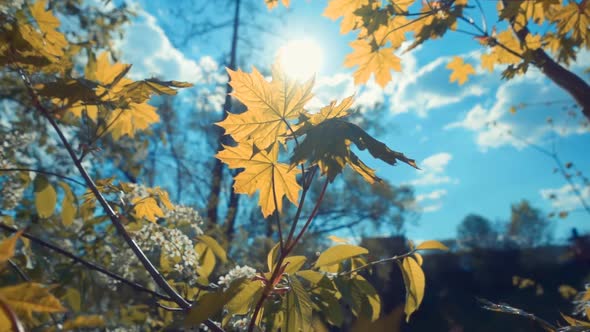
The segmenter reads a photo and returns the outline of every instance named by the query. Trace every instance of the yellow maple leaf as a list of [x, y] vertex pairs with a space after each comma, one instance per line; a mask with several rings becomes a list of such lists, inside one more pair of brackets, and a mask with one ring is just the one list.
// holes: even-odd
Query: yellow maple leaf
[[476, 73], [472, 65], [464, 63], [463, 59], [457, 56], [455, 56], [451, 62], [445, 68], [452, 70], [450, 77], [450, 82], [458, 81], [458, 84], [461, 85], [465, 83], [468, 79], [468, 75]]
[[282, 135], [287, 134], [287, 120], [297, 118], [303, 110], [303, 106], [313, 97], [311, 90], [313, 86], [313, 79], [301, 84], [285, 76], [279, 65], [274, 65], [272, 72], [272, 82], [267, 82], [261, 74], [254, 67], [251, 74], [239, 70], [237, 71], [228, 70], [231, 79], [230, 84], [233, 89], [232, 95], [247, 107], [247, 111], [237, 115], [229, 113], [224, 121], [217, 123], [222, 128], [238, 142], [252, 139], [258, 148], [263, 149], [282, 139]]
[[515, 64], [520, 62], [523, 59], [515, 54], [523, 54], [524, 50], [519, 42], [510, 30], [504, 30], [497, 35], [496, 39], [498, 43], [502, 45], [493, 47], [492, 52], [495, 56], [496, 60], [496, 63], [503, 64]]
[[[268, 9], [271, 10], [278, 6], [279, 2], [279, 0], [265, 0], [265, 2], [267, 6]], [[290, 0], [281, 0], [282, 4], [286, 7], [289, 7], [290, 3]]]
[[164, 213], [158, 204], [156, 200], [152, 197], [146, 197], [144, 198], [140, 197], [136, 197], [132, 202], [134, 209], [134, 214], [136, 218], [144, 218], [152, 222], [156, 222], [157, 218], [163, 217]]
[[482, 67], [490, 72], [493, 72], [496, 59], [496, 55], [492, 53], [490, 54], [483, 53], [480, 58], [481, 60], [481, 65]]
[[315, 114], [311, 117], [310, 122], [313, 125], [317, 125], [322, 122], [328, 119], [335, 118], [339, 118], [344, 117], [349, 115], [348, 111], [354, 102], [354, 95], [348, 97], [343, 100], [337, 106], [336, 101], [332, 101], [329, 105], [322, 108], [319, 112]]
[[370, 43], [364, 40], [356, 40], [350, 43], [354, 51], [345, 58], [344, 66], [349, 67], [359, 66], [354, 75], [355, 84], [359, 84], [366, 83], [373, 73], [375, 75], [375, 79], [378, 84], [383, 87], [392, 79], [390, 70], [401, 71], [401, 67], [400, 58], [395, 55], [393, 47], [385, 47], [374, 50]]
[[541, 35], [538, 34], [534, 35], [529, 33], [526, 37], [525, 42], [527, 48], [532, 50], [536, 50], [542, 46]]
[[[119, 63], [111, 64], [110, 59], [110, 53], [105, 51], [101, 53], [98, 57], [96, 61], [96, 67], [95, 76], [98, 82], [105, 86], [121, 82], [114, 82], [116, 78], [122, 78], [121, 75], [123, 75], [129, 70], [131, 66], [126, 64]], [[129, 79], [126, 83], [132, 82]]]
[[586, 47], [590, 47], [590, 34], [589, 30], [590, 22], [590, 6], [583, 1], [579, 4], [573, 1], [566, 6], [561, 7], [554, 12], [556, 13], [550, 17], [551, 21], [556, 23], [560, 35], [566, 35], [570, 33], [574, 39], [583, 43]]
[[[282, 209], [282, 201], [284, 196], [294, 204], [297, 204], [298, 194], [301, 188], [297, 182], [296, 176], [299, 172], [297, 168], [293, 168], [287, 164], [278, 163], [278, 155], [279, 147], [277, 143], [268, 151], [255, 149], [255, 146], [250, 142], [241, 142], [236, 147], [224, 146], [224, 150], [219, 152], [216, 157], [233, 169], [238, 168], [244, 168], [244, 170], [235, 177], [234, 189], [236, 193], [242, 193], [251, 195], [259, 190], [259, 203], [264, 217], [271, 215], [275, 210], [280, 212]], [[277, 204], [275, 205], [273, 187], [276, 194]]]
[[0, 288], [0, 299], [10, 306], [17, 314], [25, 317], [28, 319], [32, 319], [32, 312], [38, 312], [49, 313], [62, 312], [66, 311], [57, 298], [50, 293], [48, 288], [38, 283], [22, 283], [17, 285], [4, 287]]
[[23, 232], [22, 230], [21, 230], [9, 238], [5, 239], [1, 242], [0, 243], [0, 264], [4, 263], [13, 257], [16, 244], [17, 241], [20, 237]]
[[159, 121], [159, 116], [156, 112], [156, 108], [146, 103], [129, 103], [127, 108], [123, 109], [123, 108], [116, 109], [107, 116], [108, 130], [116, 141], [122, 136], [127, 135], [130, 137], [134, 137], [135, 132], [147, 129], [150, 125]]
[[60, 25], [60, 21], [53, 15], [51, 11], [46, 11], [47, 2], [46, 0], [36, 1], [34, 5], [30, 6], [31, 13], [43, 35], [44, 47], [43, 49], [52, 55], [59, 56], [63, 55], [63, 50], [68, 44], [68, 43], [63, 34], [62, 34], [56, 30]]
[[346, 34], [357, 27], [357, 25], [360, 21], [359, 17], [354, 14], [356, 10], [364, 6], [369, 4], [369, 0], [331, 0], [325, 10], [323, 15], [334, 20], [338, 19], [339, 17], [343, 17], [340, 31], [342, 34]]
[[388, 24], [380, 26], [374, 33], [374, 38], [378, 45], [383, 46], [387, 41], [391, 42], [391, 46], [395, 49], [399, 48], [406, 39], [405, 34], [409, 29], [410, 26], [408, 24], [410, 21], [404, 16], [394, 16], [393, 18], [389, 19]]

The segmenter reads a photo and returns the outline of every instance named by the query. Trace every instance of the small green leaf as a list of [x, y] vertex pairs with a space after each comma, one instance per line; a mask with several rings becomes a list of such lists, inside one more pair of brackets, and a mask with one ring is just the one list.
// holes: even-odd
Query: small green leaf
[[42, 218], [48, 218], [52, 216], [57, 202], [57, 195], [55, 190], [45, 177], [38, 175], [34, 181], [35, 200], [35, 204], [37, 211], [38, 215]]
[[432, 240], [428, 240], [428, 241], [423, 242], [416, 247], [416, 250], [442, 250], [447, 251], [450, 249], [439, 241]]
[[319, 257], [314, 266], [317, 268], [322, 266], [331, 265], [339, 263], [344, 260], [349, 258], [368, 253], [368, 250], [363, 247], [345, 244], [331, 247], [324, 251]]
[[227, 256], [226, 252], [216, 240], [209, 236], [205, 235], [198, 236], [198, 240], [204, 243], [223, 263], [227, 263]]

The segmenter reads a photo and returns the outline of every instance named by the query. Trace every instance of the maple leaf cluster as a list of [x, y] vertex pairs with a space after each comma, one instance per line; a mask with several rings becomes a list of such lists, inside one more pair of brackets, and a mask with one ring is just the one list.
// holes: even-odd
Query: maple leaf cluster
[[[395, 164], [398, 159], [416, 168], [414, 160], [407, 158], [401, 153], [391, 150], [384, 144], [374, 139], [358, 126], [345, 120], [353, 103], [353, 97], [348, 97], [339, 104], [335, 102], [321, 109], [319, 113], [313, 114], [305, 109], [305, 105], [312, 97], [313, 79], [303, 82], [287, 77], [279, 64], [275, 64], [272, 69], [272, 79], [269, 83], [255, 67], [251, 73], [229, 70], [230, 84], [233, 89], [232, 95], [247, 107], [247, 111], [240, 114], [228, 113], [226, 118], [218, 124], [236, 142], [236, 146], [227, 146], [215, 156], [233, 169], [243, 169], [235, 178], [234, 190], [238, 193], [251, 194], [259, 191], [259, 204], [265, 217], [282, 210], [284, 196], [296, 205], [301, 187], [296, 177], [303, 172], [296, 166], [311, 167], [317, 165], [323, 174], [332, 182], [347, 164], [369, 182], [379, 180], [372, 169], [365, 164], [350, 148], [352, 142], [361, 150], [367, 149], [374, 157], [381, 159], [390, 164]], [[288, 149], [290, 145], [294, 144], [289, 162], [281, 162], [280, 152]]]
[[[468, 0], [454, 0], [422, 1], [422, 8], [417, 11], [409, 11], [417, 5], [417, 0], [386, 1], [368, 0], [329, 0], [323, 15], [333, 20], [340, 19], [340, 33], [345, 34], [353, 31], [357, 33], [357, 39], [351, 42], [352, 52], [346, 56], [343, 64], [347, 67], [356, 67], [354, 78], [356, 84], [364, 84], [374, 75], [376, 82], [383, 87], [392, 80], [391, 71], [400, 72], [402, 67], [399, 54], [412, 50], [428, 40], [440, 38], [450, 31], [467, 32], [488, 49], [480, 57], [481, 68], [492, 71], [497, 64], [505, 66], [501, 77], [508, 79], [525, 73], [530, 65], [543, 66], [545, 59], [536, 51], [541, 49], [554, 55], [557, 61], [568, 65], [576, 56], [577, 50], [590, 48], [590, 6], [586, 0], [578, 2], [574, 1], [564, 2], [557, 0], [528, 1], [524, 0], [508, 1], [498, 1], [497, 15], [499, 21], [505, 21], [504, 30], [497, 32], [495, 26], [488, 30], [484, 12], [465, 15], [466, 10], [478, 8], [478, 3], [470, 4]], [[476, 71], [471, 64], [460, 62], [455, 56], [447, 68], [451, 70], [449, 81], [463, 85], [468, 79], [469, 75], [475, 75]], [[482, 14], [483, 26], [479, 25], [472, 17], [478, 14]], [[278, 1], [266, 1], [269, 9], [277, 7]], [[402, 43], [407, 40], [412, 42], [403, 50]], [[458, 26], [462, 21], [467, 30]], [[284, 1], [283, 5], [288, 6], [290, 1]], [[544, 30], [542, 35], [533, 32]], [[412, 34], [412, 38], [408, 39], [407, 34]]]

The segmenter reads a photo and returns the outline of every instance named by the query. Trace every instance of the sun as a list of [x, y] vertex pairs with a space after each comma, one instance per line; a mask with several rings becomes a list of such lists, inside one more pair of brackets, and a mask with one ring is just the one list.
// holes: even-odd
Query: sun
[[278, 52], [278, 57], [282, 65], [285, 72], [288, 76], [297, 80], [305, 80], [310, 78], [320, 70], [323, 60], [323, 51], [319, 44], [313, 40], [308, 38], [304, 39], [296, 39], [288, 41]]

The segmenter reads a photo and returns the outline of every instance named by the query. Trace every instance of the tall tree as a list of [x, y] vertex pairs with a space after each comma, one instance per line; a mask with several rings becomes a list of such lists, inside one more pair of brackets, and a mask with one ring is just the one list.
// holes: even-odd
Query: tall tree
[[552, 237], [552, 233], [551, 222], [543, 215], [542, 211], [531, 206], [529, 202], [523, 199], [522, 201], [511, 206], [511, 217], [506, 232], [507, 236], [521, 246], [526, 247], [532, 247], [548, 243]]

